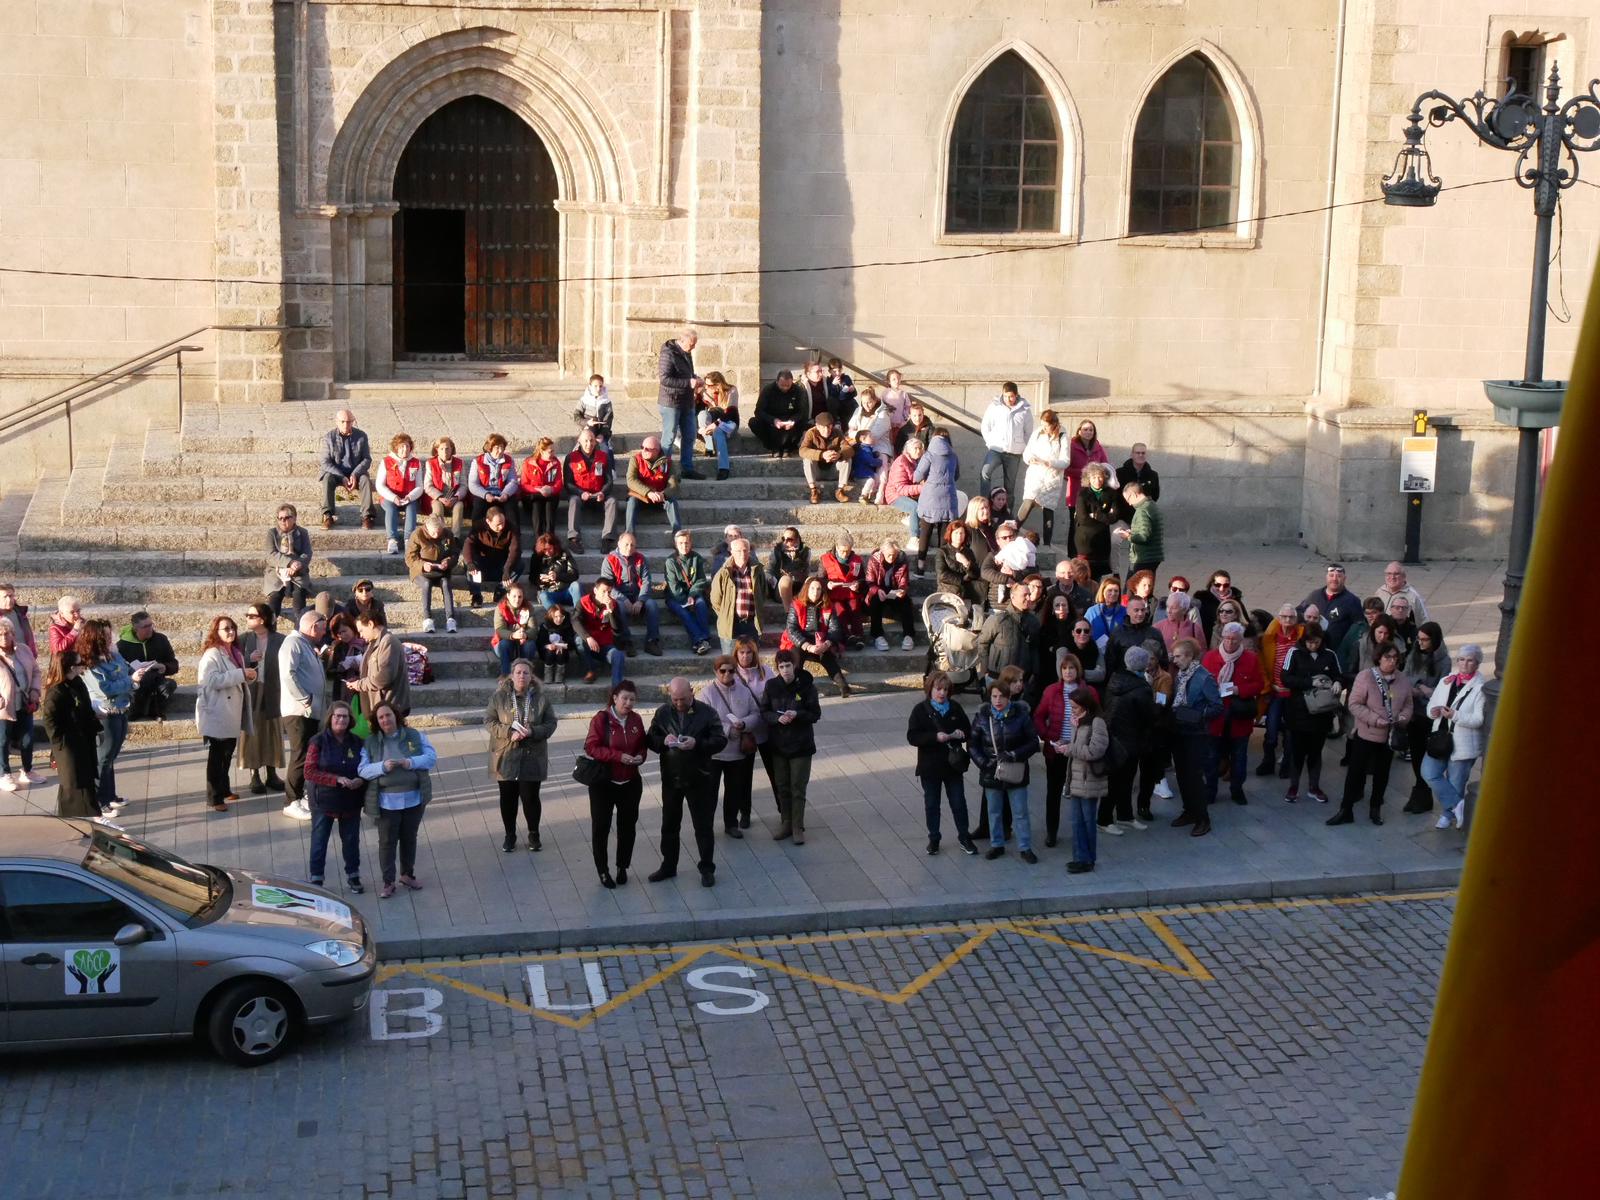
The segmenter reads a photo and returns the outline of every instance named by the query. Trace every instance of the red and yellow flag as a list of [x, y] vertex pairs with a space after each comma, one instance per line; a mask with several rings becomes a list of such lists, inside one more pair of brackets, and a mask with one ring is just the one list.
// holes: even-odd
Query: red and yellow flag
[[1551, 1200], [1600, 1195], [1600, 758], [1596, 752], [1600, 705], [1595, 648], [1572, 622], [1574, 604], [1590, 606], [1600, 589], [1600, 282], [1597, 272], [1562, 413], [1558, 449], [1546, 485], [1516, 632], [1485, 769], [1401, 1178], [1399, 1200]]

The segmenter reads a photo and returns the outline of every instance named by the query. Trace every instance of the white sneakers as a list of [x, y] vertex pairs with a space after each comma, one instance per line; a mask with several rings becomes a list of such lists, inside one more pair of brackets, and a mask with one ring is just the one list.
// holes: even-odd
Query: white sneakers
[[423, 633], [435, 633], [435, 622], [431, 617], [423, 620], [421, 629]]
[[308, 802], [303, 798], [291, 802], [282, 809], [282, 815], [294, 820], [307, 821], [311, 820], [311, 815]]
[[391, 538], [387, 540], [386, 554], [390, 556], [396, 556], [400, 554], [399, 542], [395, 539]]
[[1144, 822], [1137, 819], [1133, 819], [1127, 822], [1118, 822], [1121, 824], [1127, 824], [1136, 830], [1143, 831], [1148, 829], [1148, 825]]
[[16, 783], [20, 785], [27, 786], [32, 784], [37, 781], [25, 770], [20, 770], [15, 773], [14, 779]]
[[902, 638], [901, 649], [904, 651], [909, 651], [915, 649], [915, 639], [909, 634]]
[[458, 631], [457, 622], [455, 618], [451, 617], [446, 619], [446, 631], [449, 633], [454, 633]]
[[1442, 830], [1450, 828], [1453, 820], [1456, 828], [1464, 828], [1464, 801], [1460, 801], [1453, 807], [1444, 811], [1436, 823], [1435, 828]]
[[1114, 836], [1120, 836], [1124, 835], [1125, 831], [1119, 823], [1113, 822], [1109, 824], [1099, 826], [1099, 833]]
[[885, 637], [879, 636], [874, 639], [874, 649], [880, 652], [889, 651], [889, 644]]
[[9, 792], [14, 792], [18, 790], [18, 784], [11, 774], [0, 775], [0, 791]]
[[1163, 799], [1172, 799], [1172, 792], [1164, 776], [1156, 784], [1153, 790], [1153, 794]]

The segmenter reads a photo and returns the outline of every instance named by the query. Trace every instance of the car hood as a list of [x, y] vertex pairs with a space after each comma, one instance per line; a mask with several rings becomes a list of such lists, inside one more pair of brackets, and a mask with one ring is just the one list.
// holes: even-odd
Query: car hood
[[349, 904], [318, 887], [287, 879], [240, 870], [225, 869], [233, 889], [232, 902], [212, 926], [250, 926], [252, 934], [280, 934], [284, 940], [305, 944], [308, 934], [366, 944], [367, 938], [364, 920]]

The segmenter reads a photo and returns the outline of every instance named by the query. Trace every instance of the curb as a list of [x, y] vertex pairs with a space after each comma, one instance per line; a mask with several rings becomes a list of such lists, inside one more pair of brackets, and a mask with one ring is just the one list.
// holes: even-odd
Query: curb
[[376, 939], [378, 959], [384, 962], [646, 944], [717, 941], [739, 938], [839, 932], [862, 928], [937, 923], [1208, 902], [1250, 901], [1422, 890], [1458, 886], [1461, 874], [1459, 866], [1410, 870], [1304, 876], [1275, 880], [1249, 880], [1156, 887], [1107, 888], [1099, 891], [905, 902], [845, 903], [817, 908], [787, 907], [729, 910], [700, 916], [653, 918], [602, 925], [526, 929], [507, 924], [477, 927], [444, 934]]

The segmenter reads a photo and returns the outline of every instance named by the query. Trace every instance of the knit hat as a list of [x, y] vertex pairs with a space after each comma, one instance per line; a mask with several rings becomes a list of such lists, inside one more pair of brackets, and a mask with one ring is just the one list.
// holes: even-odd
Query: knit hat
[[1131, 647], [1124, 653], [1124, 662], [1126, 669], [1136, 674], [1142, 674], [1149, 668], [1150, 656], [1148, 651], [1140, 647]]

